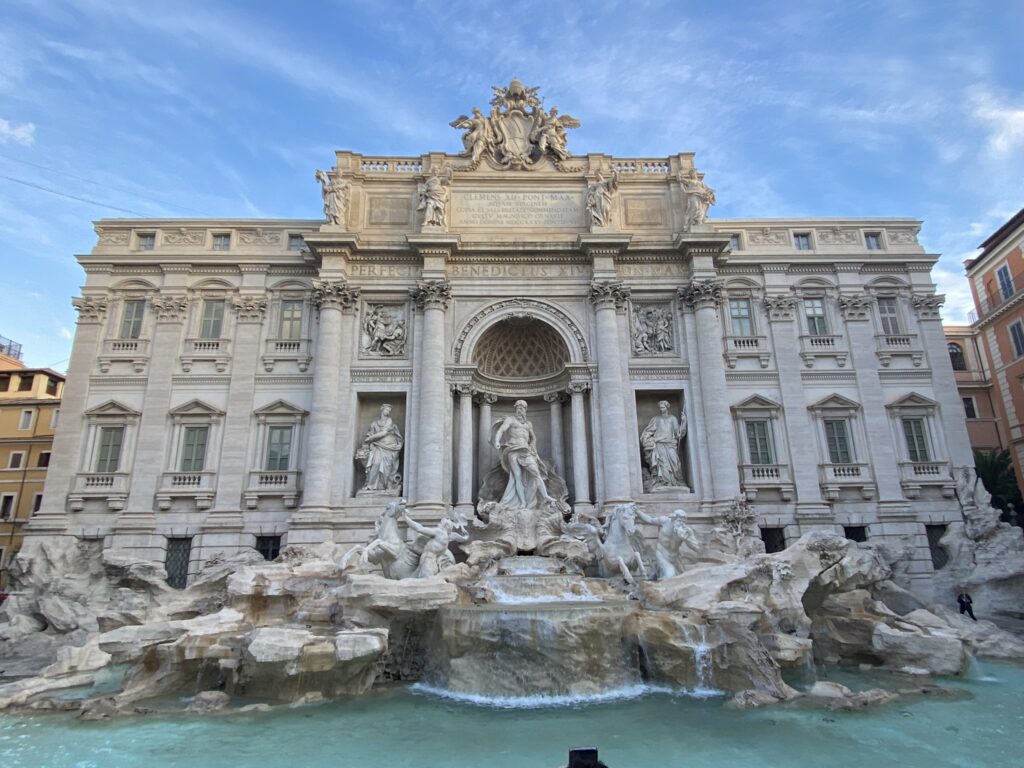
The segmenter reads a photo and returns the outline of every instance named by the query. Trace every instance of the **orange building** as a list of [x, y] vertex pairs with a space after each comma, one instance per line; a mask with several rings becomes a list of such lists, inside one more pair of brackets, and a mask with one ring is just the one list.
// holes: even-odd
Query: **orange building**
[[1024, 208], [980, 245], [982, 253], [965, 264], [976, 308], [976, 318], [972, 327], [991, 377], [994, 418], [1002, 424], [1003, 447], [1010, 449], [1019, 483], [1024, 476], [1024, 376], [1024, 246]]
[[951, 363], [964, 410], [971, 445], [972, 449], [1001, 450], [1009, 446], [1009, 441], [1002, 412], [997, 406], [988, 357], [982, 350], [982, 338], [973, 326], [943, 326]]
[[54, 429], [57, 424], [64, 377], [53, 370], [26, 368], [20, 358], [20, 346], [0, 336], [0, 589], [6, 585], [8, 563], [21, 546], [22, 530], [35, 510], [39, 510], [52, 446]]

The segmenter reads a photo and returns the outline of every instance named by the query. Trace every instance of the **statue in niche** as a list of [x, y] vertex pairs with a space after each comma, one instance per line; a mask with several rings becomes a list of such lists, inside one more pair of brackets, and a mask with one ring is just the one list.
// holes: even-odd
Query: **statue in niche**
[[350, 186], [349, 182], [341, 178], [331, 179], [327, 172], [318, 169], [315, 174], [315, 178], [321, 183], [323, 200], [323, 212], [329, 224], [344, 227]]
[[445, 568], [456, 564], [450, 548], [451, 543], [462, 543], [468, 541], [469, 537], [461, 523], [449, 517], [442, 518], [436, 527], [425, 526], [412, 519], [405, 510], [403, 518], [410, 530], [420, 534], [423, 538], [417, 567], [411, 578], [428, 578], [436, 575]]
[[635, 306], [633, 312], [632, 342], [634, 355], [639, 356], [654, 355], [672, 351], [673, 347], [671, 328], [671, 314], [667, 307]]
[[702, 181], [694, 168], [690, 168], [680, 179], [684, 191], [687, 195], [685, 215], [685, 225], [687, 229], [695, 225], [703, 224], [707, 219], [707, 213], [710, 206], [716, 203], [715, 192]]
[[503, 419], [494, 437], [494, 448], [499, 451], [501, 466], [510, 475], [505, 491], [499, 502], [500, 506], [524, 508], [544, 508], [550, 503], [558, 503], [548, 492], [542, 470], [543, 462], [537, 453], [535, 432], [532, 425], [526, 417], [527, 403], [521, 399], [514, 404], [515, 414]]
[[363, 351], [384, 356], [400, 356], [405, 353], [407, 333], [405, 320], [386, 310], [384, 305], [373, 305], [363, 324]]
[[681, 413], [679, 418], [669, 413], [669, 402], [663, 400], [658, 403], [659, 414], [653, 417], [641, 434], [640, 440], [645, 464], [644, 492], [673, 487], [686, 488], [680, 458], [680, 442], [687, 433], [686, 417]]
[[452, 170], [448, 166], [443, 174], [435, 167], [425, 181], [419, 184], [417, 190], [419, 198], [417, 210], [423, 212], [423, 228], [444, 229], [446, 225], [446, 209], [448, 200], [449, 188], [452, 178]]
[[400, 465], [400, 453], [404, 444], [403, 438], [397, 426], [390, 417], [392, 406], [388, 404], [381, 405], [379, 416], [370, 426], [359, 449], [355, 452], [355, 457], [365, 468], [365, 482], [358, 495], [375, 494], [390, 494], [397, 493], [401, 490], [402, 479], [399, 473]]
[[609, 226], [611, 215], [611, 210], [613, 198], [618, 188], [619, 177], [616, 171], [606, 179], [598, 168], [594, 182], [589, 183], [586, 204], [591, 216], [591, 224], [595, 227], [605, 227]]
[[681, 573], [685, 560], [690, 559], [684, 551], [684, 547], [695, 555], [699, 553], [700, 543], [694, 531], [687, 524], [687, 513], [681, 509], [674, 510], [671, 515], [659, 516], [650, 516], [637, 508], [636, 517], [645, 523], [657, 526], [658, 535], [654, 549], [654, 558], [656, 569], [656, 578], [661, 579], [671, 578]]

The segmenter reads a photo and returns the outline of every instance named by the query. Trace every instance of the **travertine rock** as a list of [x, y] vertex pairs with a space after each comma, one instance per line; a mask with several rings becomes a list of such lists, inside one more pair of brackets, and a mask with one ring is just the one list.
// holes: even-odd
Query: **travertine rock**
[[338, 599], [355, 608], [400, 612], [415, 612], [430, 611], [455, 602], [458, 597], [458, 588], [441, 577], [418, 579], [393, 580], [370, 574], [353, 574], [348, 576], [344, 582], [334, 593]]
[[230, 702], [230, 696], [222, 691], [203, 691], [194, 696], [186, 708], [186, 712], [199, 713], [204, 713], [221, 710], [227, 707]]

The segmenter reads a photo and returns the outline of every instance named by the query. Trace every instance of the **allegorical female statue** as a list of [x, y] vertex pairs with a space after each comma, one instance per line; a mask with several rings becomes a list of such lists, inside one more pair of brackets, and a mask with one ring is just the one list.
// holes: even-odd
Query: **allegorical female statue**
[[680, 442], [686, 434], [686, 423], [685, 416], [681, 414], [679, 420], [669, 412], [669, 404], [666, 400], [658, 402], [659, 414], [653, 417], [641, 434], [641, 444], [649, 476], [649, 487], [644, 490], [652, 490], [664, 487], [684, 487], [685, 483], [679, 453]]
[[401, 490], [400, 461], [400, 453], [404, 444], [403, 438], [397, 426], [390, 417], [392, 406], [384, 403], [380, 409], [380, 416], [370, 425], [362, 444], [354, 456], [364, 465], [366, 478], [360, 494], [383, 493], [397, 493]]

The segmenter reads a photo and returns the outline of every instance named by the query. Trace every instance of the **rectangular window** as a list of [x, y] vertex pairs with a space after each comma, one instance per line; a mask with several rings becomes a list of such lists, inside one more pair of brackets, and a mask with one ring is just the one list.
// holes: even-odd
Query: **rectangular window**
[[973, 397], [963, 397], [962, 400], [966, 418], [969, 419], [978, 419], [977, 414], [975, 401]]
[[138, 249], [140, 251], [149, 251], [155, 249], [155, 233], [138, 233], [137, 237]]
[[281, 543], [281, 536], [256, 536], [256, 549], [263, 557], [266, 561], [272, 561], [276, 559], [280, 553]]
[[95, 471], [101, 473], [116, 472], [119, 467], [119, 462], [124, 433], [124, 426], [106, 426], [100, 427]]
[[230, 250], [231, 236], [229, 233], [217, 233], [212, 235], [212, 249], [216, 251], [226, 251]]
[[280, 338], [285, 339], [300, 339], [302, 334], [302, 320], [303, 306], [304, 302], [301, 300], [282, 300], [281, 305], [280, 330]]
[[48, 377], [45, 390], [47, 395], [56, 395], [58, 387], [59, 382], [55, 379]]
[[37, 461], [37, 468], [47, 468], [50, 462], [51, 452], [49, 451], [42, 451], [39, 455]]
[[1015, 353], [1017, 357], [1024, 355], [1024, 325], [1020, 321], [1016, 321], [1010, 326], [1009, 330]]
[[902, 423], [903, 429], [908, 451], [908, 457], [911, 462], [927, 462], [931, 460], [925, 428], [924, 420], [920, 418], [903, 418]]
[[0, 496], [0, 520], [10, 520], [15, 511], [16, 494], [4, 494]]
[[826, 321], [824, 299], [820, 298], [808, 298], [804, 300], [805, 316], [807, 321], [808, 331], [809, 335], [820, 336], [828, 335], [828, 326]]
[[730, 249], [734, 251], [741, 249], [740, 235], [734, 234], [730, 236]]
[[811, 250], [811, 237], [810, 233], [796, 233], [794, 236], [794, 245], [797, 250], [804, 251]]
[[749, 299], [743, 298], [738, 299], [730, 299], [729, 304], [731, 323], [732, 335], [739, 337], [750, 337], [754, 335], [753, 330], [751, 312], [751, 303]]
[[42, 501], [43, 493], [35, 493], [33, 497], [32, 508], [32, 513], [40, 511]]
[[19, 378], [19, 382], [18, 391], [29, 391], [32, 389], [34, 381], [34, 376], [30, 375], [21, 375]]
[[853, 462], [853, 455], [848, 422], [844, 419], [825, 419], [824, 424], [829, 460], [833, 464], [849, 464]]
[[187, 426], [184, 430], [180, 467], [180, 471], [187, 472], [195, 472], [202, 471], [205, 467], [205, 459], [207, 446], [208, 426]]
[[942, 545], [941, 540], [947, 531], [947, 524], [926, 524], [926, 533], [932, 562], [934, 570], [941, 570], [948, 562], [948, 554]]
[[288, 250], [299, 251], [304, 250], [305, 246], [303, 235], [298, 234], [288, 234], [288, 242], [287, 246]]
[[24, 462], [25, 454], [23, 451], [12, 451], [9, 455], [8, 469], [16, 469], [21, 468]]
[[866, 526], [844, 526], [844, 537], [855, 542], [867, 542], [867, 531]]
[[745, 424], [750, 460], [750, 464], [773, 464], [774, 462], [769, 434], [769, 424], [767, 420], [747, 420]]
[[274, 471], [285, 471], [289, 469], [292, 438], [292, 426], [270, 426], [268, 432], [266, 469]]
[[766, 553], [771, 553], [780, 552], [786, 549], [786, 542], [783, 529], [779, 527], [761, 527], [760, 532], [761, 538], [765, 545]]
[[121, 339], [136, 339], [140, 338], [142, 326], [142, 322], [145, 305], [145, 300], [128, 300], [124, 302], [121, 319], [120, 331], [119, 335]]
[[997, 271], [997, 276], [1000, 288], [1001, 295], [1003, 300], [1009, 299], [1014, 294], [1014, 283], [1008, 265], [1003, 264]]
[[883, 333], [887, 335], [900, 335], [902, 331], [898, 310], [897, 298], [893, 297], [879, 297], [877, 301], [878, 309]]
[[18, 429], [24, 431], [31, 429], [34, 413], [31, 409], [21, 410]]
[[225, 300], [204, 300], [199, 337], [205, 339], [217, 339], [221, 338], [225, 305]]
[[186, 537], [172, 538], [168, 537], [165, 564], [168, 585], [177, 589], [182, 589], [187, 585], [188, 571], [191, 552], [192, 537]]
[[881, 234], [877, 232], [873, 232], [871, 233], [865, 233], [865, 243], [867, 250], [878, 251], [876, 250], [881, 250], [882, 246], [881, 241]]
[[60, 409], [58, 408], [53, 410], [51, 417], [50, 428], [52, 430], [56, 428], [59, 420]]
[[0, 392], [5, 392], [9, 390], [11, 381], [11, 377], [10, 374], [0, 373]]

